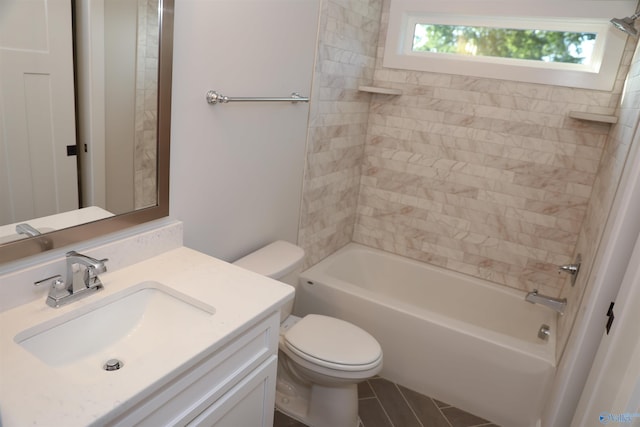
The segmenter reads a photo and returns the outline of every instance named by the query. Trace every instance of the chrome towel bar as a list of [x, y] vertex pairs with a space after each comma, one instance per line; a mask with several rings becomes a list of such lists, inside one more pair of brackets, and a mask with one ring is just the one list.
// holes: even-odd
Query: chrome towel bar
[[238, 102], [289, 102], [293, 103], [302, 102], [309, 102], [309, 98], [301, 96], [298, 92], [293, 92], [290, 97], [231, 97], [225, 96], [215, 91], [211, 90], [206, 93], [206, 99], [208, 103], [213, 105], [221, 103]]

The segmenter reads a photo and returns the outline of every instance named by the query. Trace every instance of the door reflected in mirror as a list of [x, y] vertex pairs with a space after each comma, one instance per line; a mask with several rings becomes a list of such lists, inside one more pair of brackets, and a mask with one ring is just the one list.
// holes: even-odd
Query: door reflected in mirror
[[171, 121], [171, 67], [173, 59], [173, 0], [0, 0], [0, 264], [21, 259], [41, 252], [64, 247], [166, 216], [169, 212], [169, 164]]
[[18, 232], [16, 225], [25, 223], [43, 233], [155, 206], [158, 202], [158, 78], [160, 5], [157, 0], [1, 0], [0, 5], [0, 243], [33, 236]]

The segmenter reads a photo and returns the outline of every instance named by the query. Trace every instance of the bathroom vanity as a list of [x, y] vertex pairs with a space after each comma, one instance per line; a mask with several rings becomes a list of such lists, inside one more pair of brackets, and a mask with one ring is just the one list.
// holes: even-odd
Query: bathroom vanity
[[99, 275], [105, 289], [92, 295], [59, 308], [46, 306], [44, 298], [29, 302], [0, 313], [0, 425], [7, 427], [28, 425], [59, 426], [113, 425], [117, 426], [146, 425], [266, 426], [272, 424], [275, 387], [280, 306], [293, 299], [294, 288], [181, 246], [128, 267]]

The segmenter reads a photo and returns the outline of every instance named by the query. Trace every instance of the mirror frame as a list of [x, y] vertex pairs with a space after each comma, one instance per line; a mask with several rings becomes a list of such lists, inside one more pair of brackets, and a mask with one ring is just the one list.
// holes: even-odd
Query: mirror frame
[[174, 0], [159, 0], [159, 48], [158, 81], [157, 152], [157, 202], [155, 206], [60, 230], [0, 245], [0, 265], [44, 252], [75, 244], [170, 215], [169, 214], [169, 168], [170, 146], [171, 100], [172, 67], [173, 53], [173, 26]]

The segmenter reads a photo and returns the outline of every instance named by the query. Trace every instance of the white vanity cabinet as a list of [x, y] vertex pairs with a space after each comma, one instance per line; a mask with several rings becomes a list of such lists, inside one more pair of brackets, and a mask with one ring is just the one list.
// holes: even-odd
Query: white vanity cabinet
[[274, 408], [279, 324], [279, 312], [275, 312], [238, 334], [229, 338], [209, 354], [202, 356], [196, 364], [183, 366], [178, 374], [160, 384], [140, 399], [125, 403], [128, 407], [116, 409], [118, 416], [108, 415], [95, 423], [99, 425], [126, 426], [173, 426], [264, 427], [272, 425]]
[[[102, 274], [103, 290], [55, 310], [45, 304], [45, 295], [0, 312], [0, 427], [45, 426], [85, 427], [90, 426], [213, 426], [252, 427], [271, 426], [273, 421], [280, 308], [292, 300], [295, 290], [290, 286], [243, 269], [185, 247], [180, 247], [123, 268]], [[106, 369], [106, 362], [116, 358], [122, 365], [117, 369]], [[21, 283], [34, 282], [23, 276]]]

